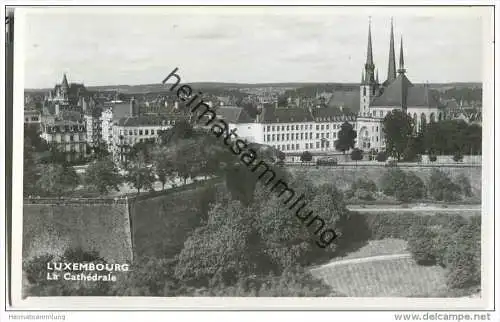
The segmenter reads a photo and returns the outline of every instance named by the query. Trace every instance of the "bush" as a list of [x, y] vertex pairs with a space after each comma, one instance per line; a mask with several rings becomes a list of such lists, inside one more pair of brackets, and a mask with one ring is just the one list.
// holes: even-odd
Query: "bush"
[[480, 216], [474, 217], [453, 234], [450, 234], [447, 250], [444, 257], [444, 264], [449, 270], [447, 281], [448, 286], [454, 288], [465, 288], [480, 284], [481, 278], [481, 231]]
[[414, 148], [410, 147], [407, 147], [403, 152], [403, 161], [408, 162], [412, 162], [416, 161], [417, 155], [417, 154]]
[[385, 162], [387, 160], [387, 156], [385, 152], [383, 151], [379, 152], [376, 156], [376, 161], [381, 162]]
[[449, 176], [445, 173], [437, 169], [433, 169], [430, 176], [428, 184], [428, 189], [429, 193], [435, 200], [442, 201], [454, 201], [460, 199], [459, 195], [461, 188], [457, 184], [453, 183]]
[[434, 265], [436, 262], [436, 240], [438, 236], [437, 232], [427, 226], [416, 224], [411, 227], [409, 231], [408, 244], [408, 249], [411, 253], [416, 262], [420, 264], [430, 265]]
[[463, 196], [467, 197], [471, 197], [472, 195], [472, 189], [471, 184], [469, 178], [468, 178], [462, 173], [456, 178], [455, 183], [460, 189]]
[[360, 200], [368, 201], [372, 201], [375, 200], [374, 195], [373, 197], [373, 192], [365, 189], [359, 189], [354, 192], [354, 197], [355, 197]]
[[394, 195], [398, 200], [406, 202], [409, 201], [422, 198], [425, 196], [426, 192], [425, 185], [422, 179], [413, 172], [407, 172], [402, 185], [403, 186], [397, 187]]
[[366, 221], [368, 228], [371, 232], [371, 238], [377, 240], [387, 238], [398, 238], [406, 240], [409, 238], [409, 234], [410, 228], [416, 225], [429, 225], [434, 220], [434, 216], [424, 215], [426, 216], [419, 216], [412, 214], [405, 213], [401, 214], [387, 213], [377, 213], [366, 217]]
[[304, 151], [301, 156], [300, 158], [301, 162], [308, 162], [312, 161], [313, 156], [312, 155], [309, 151]]
[[351, 159], [354, 161], [358, 161], [363, 159], [363, 151], [357, 148], [355, 148], [351, 153]]
[[372, 180], [366, 179], [359, 179], [352, 183], [351, 188], [352, 190], [356, 190], [361, 189], [366, 190], [371, 192], [375, 192], [377, 191], [377, 187], [376, 183]]
[[463, 156], [461, 152], [459, 151], [458, 151], [453, 155], [453, 159], [455, 162], [459, 162], [463, 161]]
[[396, 197], [398, 200], [406, 202], [415, 199], [422, 198], [425, 194], [425, 186], [423, 182], [415, 173], [411, 172], [406, 173], [402, 170], [398, 168], [387, 170], [381, 180], [381, 184], [382, 190], [386, 195]]

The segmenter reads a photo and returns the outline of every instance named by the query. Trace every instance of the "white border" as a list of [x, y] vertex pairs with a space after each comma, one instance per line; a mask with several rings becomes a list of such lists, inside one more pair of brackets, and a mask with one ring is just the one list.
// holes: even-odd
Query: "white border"
[[[493, 177], [491, 176], [493, 155], [491, 148], [494, 122], [492, 116], [493, 108], [492, 55], [493, 51], [492, 44], [493, 35], [492, 30], [492, 8], [464, 8], [460, 11], [480, 10], [484, 14], [485, 28], [483, 35], [485, 42], [483, 66], [484, 73], [483, 92], [483, 168], [482, 177], [483, 183], [482, 198], [484, 213], [483, 217], [482, 248], [483, 297], [475, 299], [463, 298], [458, 299], [440, 298], [285, 298], [190, 298], [183, 297], [173, 298], [127, 297], [50, 297], [21, 299], [21, 273], [20, 260], [22, 252], [22, 211], [23, 203], [22, 192], [23, 150], [19, 148], [13, 151], [13, 192], [13, 228], [13, 289], [14, 309], [34, 309], [38, 310], [63, 309], [84, 309], [94, 310], [113, 309], [130, 310], [139, 309], [146, 310], [185, 309], [189, 310], [224, 309], [229, 310], [252, 309], [268, 310], [277, 309], [310, 310], [361, 310], [365, 309], [406, 310], [459, 310], [481, 310], [493, 308], [492, 257], [493, 243]], [[23, 39], [25, 15], [29, 8], [17, 8], [15, 14], [15, 54], [14, 77], [14, 138], [18, 140], [14, 146], [22, 147], [24, 91], [24, 56]], [[325, 8], [300, 7], [274, 8], [252, 8], [244, 10], [258, 13], [262, 11], [299, 11], [305, 14], [315, 10], [321, 14], [325, 12]], [[378, 10], [382, 12], [388, 8], [348, 7], [350, 8], [335, 8], [336, 12], [352, 11], [351, 14], [368, 15]], [[106, 11], [128, 11], [136, 13], [154, 12], [155, 8], [106, 8]], [[204, 13], [211, 10], [222, 11], [234, 11], [240, 8], [203, 8]], [[449, 14], [450, 8], [418, 8], [419, 12], [425, 10], [446, 10]], [[168, 10], [190, 10], [185, 8], [171, 8]], [[50, 4], [62, 4], [58, 1]], [[91, 10], [87, 7], [81, 11]]]

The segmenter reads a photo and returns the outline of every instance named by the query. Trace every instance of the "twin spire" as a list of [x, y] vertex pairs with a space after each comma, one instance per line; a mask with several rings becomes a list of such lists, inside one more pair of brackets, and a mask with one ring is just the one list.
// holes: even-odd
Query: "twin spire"
[[[366, 83], [370, 84], [375, 82], [375, 80], [378, 85], [378, 71], [375, 79], [375, 66], [373, 60], [372, 44], [371, 33], [371, 18], [369, 24], [368, 37], [367, 56], [365, 66], [365, 70], [362, 76], [362, 83]], [[396, 68], [394, 42], [394, 35], [393, 20], [391, 17], [390, 46], [389, 51], [388, 72], [387, 79], [385, 83], [389, 84], [395, 80], [397, 76], [396, 73]], [[399, 68], [397, 71], [400, 75], [405, 73], [403, 53], [403, 41], [401, 36], [400, 56], [399, 61]]]

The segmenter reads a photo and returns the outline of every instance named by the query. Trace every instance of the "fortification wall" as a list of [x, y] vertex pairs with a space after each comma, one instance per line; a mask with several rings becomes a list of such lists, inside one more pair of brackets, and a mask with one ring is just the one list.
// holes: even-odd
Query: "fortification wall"
[[170, 257], [174, 256], [182, 250], [185, 241], [191, 232], [199, 226], [204, 217], [204, 210], [210, 197], [205, 189], [209, 185], [217, 184], [218, 180], [211, 180], [204, 183], [195, 184], [168, 190], [166, 192], [137, 198], [130, 205], [130, 213], [132, 225], [132, 240], [135, 257], [150, 256]]
[[41, 199], [25, 199], [23, 213], [23, 258], [30, 258], [47, 253], [54, 254], [61, 254], [68, 248], [80, 247], [86, 250], [95, 250], [109, 262], [120, 262], [131, 260], [137, 256], [173, 256], [181, 250], [187, 237], [201, 222], [209, 197], [204, 187], [219, 183], [218, 179], [200, 183], [196, 183], [160, 192], [147, 193], [136, 197], [105, 199], [73, 199], [59, 199], [55, 198]]
[[86, 250], [95, 250], [109, 262], [123, 262], [132, 259], [132, 247], [128, 206], [127, 202], [101, 199], [88, 199], [84, 200], [72, 199], [65, 200], [51, 199], [34, 199], [32, 200], [25, 200], [23, 212], [23, 258], [30, 258], [47, 253], [54, 254], [61, 254], [68, 248], [75, 248], [80, 247]]

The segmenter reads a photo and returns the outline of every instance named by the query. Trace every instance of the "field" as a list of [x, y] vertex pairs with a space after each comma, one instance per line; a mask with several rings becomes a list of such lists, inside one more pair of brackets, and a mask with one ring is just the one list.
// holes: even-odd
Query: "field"
[[419, 295], [423, 297], [429, 294], [441, 293], [446, 291], [445, 278], [445, 270], [438, 266], [433, 266], [427, 267], [418, 265], [410, 258], [400, 258], [398, 259], [392, 259], [368, 262], [352, 263], [317, 269], [312, 271], [314, 276], [322, 278], [335, 290], [349, 297], [407, 297]]
[[311, 269], [312, 275], [321, 278], [335, 290], [342, 294], [352, 297], [401, 297], [418, 296], [425, 297], [437, 294], [444, 296], [448, 293], [445, 283], [445, 270], [437, 265], [428, 267], [417, 265], [406, 250], [407, 242], [401, 239], [388, 238], [381, 240], [373, 240], [358, 250], [343, 257], [336, 258], [328, 264]]

